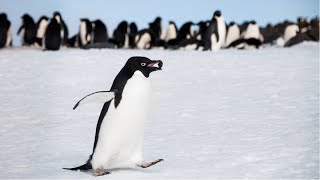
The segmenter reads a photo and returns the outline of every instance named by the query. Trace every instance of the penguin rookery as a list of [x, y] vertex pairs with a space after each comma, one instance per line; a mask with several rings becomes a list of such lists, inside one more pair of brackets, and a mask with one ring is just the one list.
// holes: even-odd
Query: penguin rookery
[[93, 176], [99, 176], [111, 173], [108, 170], [116, 168], [131, 168], [137, 166], [143, 168], [149, 167], [163, 160], [162, 158], [151, 162], [145, 162], [143, 159], [143, 134], [144, 123], [147, 117], [150, 96], [151, 94], [151, 86], [149, 78], [150, 73], [154, 71], [161, 70], [163, 63], [159, 60], [151, 60], [145, 57], [131, 57], [126, 63], [114, 80], [111, 89], [108, 91], [100, 91], [92, 93], [84, 97], [75, 105], [74, 110], [81, 102], [87, 102], [93, 99], [100, 99], [105, 102], [100, 114], [96, 128], [95, 140], [92, 153], [85, 164], [74, 168], [63, 168], [69, 170], [78, 170], [85, 171], [93, 169]]

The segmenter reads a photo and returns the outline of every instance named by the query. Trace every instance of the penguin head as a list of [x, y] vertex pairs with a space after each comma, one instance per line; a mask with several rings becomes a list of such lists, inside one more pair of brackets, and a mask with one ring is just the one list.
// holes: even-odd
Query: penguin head
[[130, 58], [129, 58], [125, 66], [126, 69], [128, 73], [132, 74], [136, 71], [140, 71], [145, 77], [149, 77], [150, 73], [154, 71], [161, 70], [163, 63], [161, 60], [150, 60], [150, 59], [146, 57], [135, 56]]
[[214, 12], [214, 17], [220, 17], [221, 16], [221, 12], [222, 11], [218, 10]]

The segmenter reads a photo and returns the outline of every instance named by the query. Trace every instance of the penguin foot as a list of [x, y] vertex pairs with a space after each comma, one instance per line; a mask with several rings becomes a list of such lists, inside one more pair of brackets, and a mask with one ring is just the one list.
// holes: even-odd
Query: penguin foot
[[93, 171], [93, 176], [101, 176], [105, 175], [110, 174], [110, 172], [104, 171], [100, 169], [97, 169]]
[[159, 159], [151, 162], [142, 162], [137, 164], [137, 166], [143, 168], [147, 168], [156, 164], [162, 161], [165, 161], [163, 159]]

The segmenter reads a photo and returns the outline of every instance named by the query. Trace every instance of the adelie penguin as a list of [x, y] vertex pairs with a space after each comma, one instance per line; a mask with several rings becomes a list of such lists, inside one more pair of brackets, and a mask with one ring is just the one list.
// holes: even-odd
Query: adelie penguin
[[163, 159], [159, 159], [149, 162], [144, 161], [143, 156], [143, 138], [144, 124], [148, 114], [149, 102], [151, 95], [151, 86], [149, 78], [151, 72], [161, 70], [163, 63], [159, 60], [151, 60], [145, 57], [131, 57], [120, 71], [114, 80], [110, 90], [108, 91], [100, 91], [92, 93], [84, 97], [75, 105], [74, 110], [80, 103], [87, 102], [93, 99], [100, 99], [105, 102], [101, 111], [96, 128], [95, 138], [92, 153], [85, 164], [74, 168], [63, 168], [69, 170], [78, 170], [85, 171], [93, 169], [93, 176], [99, 176], [109, 174], [111, 169], [120, 168], [129, 168], [136, 167], [146, 168], [163, 161]]
[[216, 51], [220, 49], [224, 44], [225, 43], [226, 31], [226, 25], [224, 19], [224, 18], [221, 13], [222, 12], [218, 10], [217, 12], [216, 10], [208, 28], [207, 29], [206, 34], [204, 38], [204, 50], [209, 50]]
[[136, 24], [137, 23], [132, 22], [131, 24], [130, 22], [129, 29], [130, 29], [129, 36], [129, 44], [130, 48], [135, 48], [135, 37], [138, 32], [138, 28]]
[[42, 43], [43, 39], [43, 38], [45, 34], [46, 30], [47, 27], [49, 22], [49, 18], [45, 16], [41, 16], [36, 25], [37, 29], [36, 40], [36, 42], [38, 46], [42, 46], [43, 42]]
[[52, 18], [48, 26], [47, 27], [46, 32], [44, 38], [44, 50], [58, 50], [60, 49], [61, 41], [62, 41], [61, 36], [61, 27], [60, 25], [55, 18]]
[[118, 48], [128, 48], [129, 46], [129, 42], [128, 27], [128, 23], [126, 21], [122, 21], [117, 27], [114, 31], [113, 33], [113, 37], [114, 38], [110, 39], [111, 44], [112, 43]]
[[0, 13], [0, 48], [8, 47], [12, 46], [12, 39], [11, 24], [9, 20], [7, 19], [7, 15], [4, 13]]
[[54, 12], [53, 15], [53, 19], [54, 17], [57, 21], [57, 22], [60, 26], [61, 31], [60, 33], [61, 37], [61, 41], [62, 45], [67, 45], [68, 43], [68, 30], [67, 26], [64, 21], [60, 13], [58, 12]]
[[21, 18], [22, 18], [22, 24], [19, 29], [17, 33], [17, 34], [21, 36], [21, 44], [24, 46], [29, 46], [34, 44], [36, 40], [36, 38], [37, 28], [35, 23], [32, 17], [28, 14], [24, 14]]

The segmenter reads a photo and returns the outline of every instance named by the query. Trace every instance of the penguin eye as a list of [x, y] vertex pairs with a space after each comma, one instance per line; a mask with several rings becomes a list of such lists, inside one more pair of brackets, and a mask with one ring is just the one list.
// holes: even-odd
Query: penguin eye
[[146, 63], [141, 63], [141, 66], [146, 66]]

